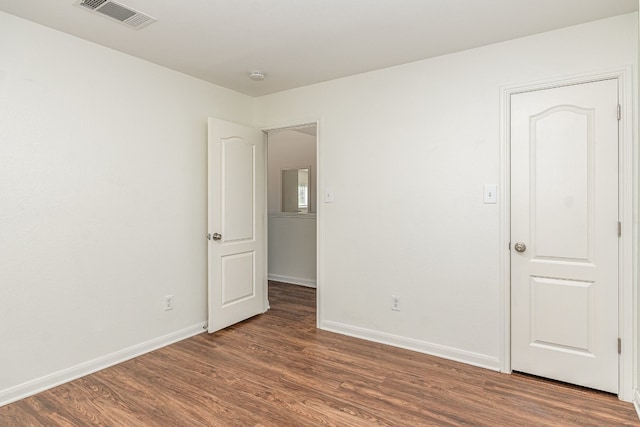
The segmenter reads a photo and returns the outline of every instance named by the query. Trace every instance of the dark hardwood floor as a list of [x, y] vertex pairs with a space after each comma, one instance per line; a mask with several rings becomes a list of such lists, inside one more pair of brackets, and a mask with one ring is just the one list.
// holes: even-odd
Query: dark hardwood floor
[[99, 372], [0, 408], [0, 426], [369, 426], [380, 425], [403, 426], [602, 426], [640, 425], [632, 405], [621, 401], [612, 395], [519, 374], [506, 375], [418, 353], [317, 330], [315, 326], [315, 293], [312, 289], [271, 282], [270, 287], [271, 311], [212, 335], [202, 334]]

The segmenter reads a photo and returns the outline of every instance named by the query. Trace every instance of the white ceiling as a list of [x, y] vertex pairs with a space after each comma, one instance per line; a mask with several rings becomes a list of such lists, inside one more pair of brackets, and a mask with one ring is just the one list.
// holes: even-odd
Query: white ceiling
[[[125, 5], [156, 18], [158, 22], [137, 31], [103, 17], [73, 6], [74, 0], [0, 0], [0, 10], [10, 13], [249, 95], [257, 96], [498, 42], [638, 10], [638, 0], [188, 0], [116, 0]], [[264, 82], [255, 82], [248, 79], [248, 72], [261, 69], [267, 76]]]

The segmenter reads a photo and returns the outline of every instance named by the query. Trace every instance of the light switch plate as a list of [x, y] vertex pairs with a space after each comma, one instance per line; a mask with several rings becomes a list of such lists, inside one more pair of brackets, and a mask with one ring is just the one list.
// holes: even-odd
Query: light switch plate
[[324, 195], [323, 199], [324, 203], [331, 203], [334, 201], [334, 197], [333, 190], [330, 188], [325, 188], [324, 191]]
[[493, 184], [485, 184], [484, 187], [484, 203], [487, 204], [496, 204], [497, 202], [497, 185]]

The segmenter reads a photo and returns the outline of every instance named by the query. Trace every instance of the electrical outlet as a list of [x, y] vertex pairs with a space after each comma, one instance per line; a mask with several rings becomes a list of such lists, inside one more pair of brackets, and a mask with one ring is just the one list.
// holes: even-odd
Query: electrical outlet
[[392, 295], [392, 303], [391, 310], [394, 311], [401, 311], [400, 300], [400, 296], [394, 295]]
[[173, 295], [165, 295], [164, 300], [164, 310], [167, 311], [173, 310], [174, 300], [173, 301], [174, 297]]

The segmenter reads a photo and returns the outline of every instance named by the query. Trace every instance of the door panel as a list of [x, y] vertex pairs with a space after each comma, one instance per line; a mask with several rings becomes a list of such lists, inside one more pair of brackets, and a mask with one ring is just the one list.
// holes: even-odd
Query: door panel
[[248, 252], [246, 253], [229, 255], [222, 257], [221, 268], [222, 266], [222, 308], [245, 299], [254, 297], [256, 292], [255, 267], [255, 252]]
[[208, 331], [213, 332], [263, 312], [267, 306], [266, 297], [266, 247], [265, 214], [265, 155], [263, 134], [258, 130], [215, 119], [209, 119], [209, 191], [209, 211], [208, 216], [210, 237], [219, 233], [219, 238], [209, 240]]
[[588, 194], [593, 187], [589, 185], [588, 175], [592, 175], [593, 165], [588, 163], [593, 156], [593, 132], [588, 131], [593, 128], [593, 111], [582, 110], [571, 106], [558, 106], [531, 118], [531, 147], [533, 171], [531, 175], [534, 198], [532, 209], [532, 228], [536, 233], [533, 237], [532, 247], [536, 250], [535, 257], [563, 259], [587, 259], [589, 237], [593, 238], [589, 224], [589, 201], [594, 199]]
[[255, 145], [243, 138], [230, 137], [221, 139], [222, 159], [222, 183], [224, 190], [222, 195], [223, 207], [222, 229], [226, 242], [254, 239], [254, 216], [255, 178], [254, 174], [255, 164]]
[[531, 312], [534, 317], [531, 326], [531, 341], [534, 346], [541, 347], [554, 348], [561, 351], [566, 350], [585, 352], [593, 354], [590, 336], [593, 328], [589, 325], [593, 325], [593, 283], [584, 281], [552, 279], [540, 277], [531, 277], [530, 287], [531, 291]]
[[[618, 389], [618, 359], [617, 348], [618, 326], [618, 159], [617, 80], [614, 79], [511, 95], [511, 204], [512, 369], [616, 393]], [[519, 252], [515, 250], [515, 242], [526, 243], [526, 250]]]

